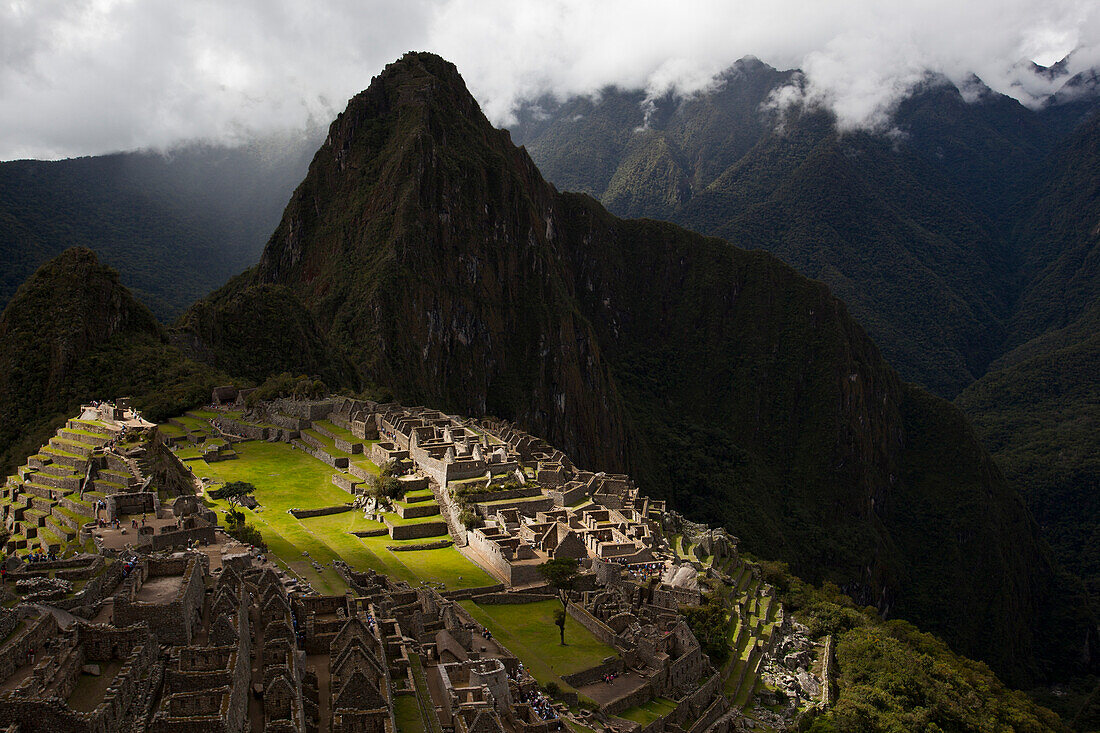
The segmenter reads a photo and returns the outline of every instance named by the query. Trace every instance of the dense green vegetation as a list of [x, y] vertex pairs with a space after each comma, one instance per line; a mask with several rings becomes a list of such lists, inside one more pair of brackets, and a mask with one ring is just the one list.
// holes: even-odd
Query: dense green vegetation
[[[1047, 630], [1072, 621], [1067, 638], [1085, 638], [1091, 628], [1079, 593], [1056, 573], [1032, 520], [955, 409], [903, 385], [869, 338], [828, 290], [763, 252], [748, 252], [653, 220], [619, 221], [588, 196], [557, 193], [545, 183], [529, 159], [486, 121], [453, 66], [429, 54], [409, 54], [382, 74], [340, 114], [256, 267], [198, 306], [190, 352], [217, 361], [226, 323], [248, 323], [250, 333], [276, 333], [287, 309], [324, 334], [310, 340], [341, 345], [364, 383], [385, 384], [399, 400], [467, 414], [494, 414], [513, 419], [594, 469], [623, 470], [692, 517], [723, 523], [751, 550], [787, 561], [807, 579], [835, 581], [854, 596], [938, 629], [958, 649], [985, 659], [1014, 682], [1077, 669], [1082, 656], [1042, 643]], [[256, 340], [257, 368], [268, 360]]]
[[117, 273], [99, 263], [91, 250], [72, 248], [39, 269], [18, 291], [0, 316], [0, 467], [7, 473], [41, 445], [68, 418], [73, 416], [82, 402], [126, 396], [152, 420], [163, 419], [209, 399], [211, 389], [228, 378], [206, 365], [189, 360], [168, 344], [166, 334], [147, 309], [119, 284]]
[[[775, 127], [761, 116], [762, 102], [791, 76], [750, 59], [739, 62], [713, 88], [693, 97], [645, 102], [641, 91], [606, 90], [596, 99], [542, 100], [522, 114], [513, 132], [555, 184], [593, 194], [616, 213], [667, 219], [746, 247], [766, 249], [830, 287], [847, 305], [902, 375], [949, 399], [956, 396], [1010, 482], [1020, 489], [1060, 564], [1083, 577], [1095, 602], [1100, 596], [1100, 463], [1100, 430], [1095, 422], [1100, 398], [1100, 294], [1096, 222], [1100, 215], [1100, 125], [1095, 96], [1032, 111], [989, 91], [967, 102], [952, 84], [932, 77], [895, 110], [896, 135], [838, 133], [826, 112], [793, 110]], [[977, 539], [960, 505], [974, 504], [981, 492], [963, 496], [951, 481], [924, 481], [909, 473], [920, 489], [877, 496], [904, 536], [920, 506], [934, 515], [931, 495], [952, 509], [910, 541], [907, 557], [920, 541], [934, 542], [938, 556], [981, 557], [993, 538]], [[765, 502], [734, 489], [690, 488], [700, 482], [685, 474], [670, 482], [699, 500], [717, 495], [737, 507], [730, 514], [747, 518], [737, 528], [753, 548], [772, 520], [759, 509], [783, 501], [780, 481]], [[821, 551], [820, 566], [835, 568], [841, 557], [886, 550], [865, 529], [840, 531], [833, 522], [812, 544]], [[704, 458], [696, 443], [723, 440], [710, 421], [665, 427], [655, 450], [667, 440]], [[653, 384], [676, 350], [653, 358], [643, 352], [626, 363], [619, 385]], [[953, 603], [940, 609], [941, 632], [975, 610]], [[724, 453], [743, 475], [751, 470], [736, 441]], [[918, 597], [936, 594], [936, 588], [911, 577], [903, 582]], [[809, 503], [798, 495], [787, 511], [805, 513]], [[924, 557], [901, 572], [930, 570]], [[918, 469], [926, 472], [940, 457], [933, 451]], [[962, 580], [947, 563], [948, 585]], [[995, 521], [1009, 537], [1004, 516]]]
[[120, 271], [122, 280], [159, 319], [169, 321], [196, 300], [255, 262], [319, 140], [316, 132], [302, 136], [258, 142], [250, 146], [231, 148], [191, 145], [167, 153], [137, 152], [52, 162], [27, 160], [0, 163], [0, 297], [0, 309], [35, 269], [70, 246], [92, 247], [104, 262]]
[[941, 640], [901, 620], [883, 621], [874, 608], [860, 608], [832, 583], [816, 588], [790, 575], [785, 567], [776, 563], [763, 563], [765, 580], [777, 586], [783, 605], [808, 626], [811, 638], [820, 639], [832, 634], [836, 643], [836, 702], [827, 712], [800, 720], [799, 731], [859, 733], [918, 731], [933, 733], [953, 731], [1062, 731], [1067, 729], [1058, 716], [1032, 702], [1024, 693], [1006, 688], [986, 665], [956, 655]]

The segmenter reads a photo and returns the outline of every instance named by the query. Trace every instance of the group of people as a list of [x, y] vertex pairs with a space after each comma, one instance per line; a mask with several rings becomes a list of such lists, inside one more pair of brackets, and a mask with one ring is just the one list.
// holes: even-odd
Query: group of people
[[24, 559], [29, 563], [35, 563], [50, 562], [59, 559], [56, 553], [52, 552], [45, 552], [41, 550], [38, 550], [24, 557]]
[[523, 694], [523, 702], [529, 704], [535, 712], [543, 720], [553, 720], [559, 717], [550, 699], [537, 690]]
[[629, 571], [636, 577], [642, 579], [648, 579], [659, 576], [664, 572], [664, 563], [660, 562], [651, 562], [647, 563], [637, 564], [628, 566]]
[[617, 677], [618, 675], [615, 673], [608, 673], [603, 676], [603, 680], [605, 684], [612, 685]]

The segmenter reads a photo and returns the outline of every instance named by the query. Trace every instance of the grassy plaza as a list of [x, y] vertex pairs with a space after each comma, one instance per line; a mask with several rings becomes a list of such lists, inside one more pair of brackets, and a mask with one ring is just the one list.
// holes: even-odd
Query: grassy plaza
[[561, 646], [558, 628], [554, 622], [554, 612], [562, 606], [556, 599], [533, 603], [517, 604], [491, 604], [479, 605], [473, 601], [462, 601], [461, 605], [480, 623], [492, 632], [496, 639], [524, 661], [533, 676], [542, 684], [552, 681], [562, 684], [559, 678], [598, 665], [606, 658], [618, 654], [612, 647], [601, 642], [571, 617], [567, 617], [565, 632], [566, 645]]
[[[427, 540], [392, 541], [388, 536], [358, 537], [351, 532], [383, 529], [383, 525], [365, 517], [358, 511], [301, 519], [287, 513], [290, 508], [308, 509], [347, 504], [353, 497], [330, 482], [334, 469], [285, 442], [248, 441], [234, 445], [239, 458], [208, 464], [202, 459], [187, 461], [195, 474], [220, 484], [235, 481], [246, 481], [256, 486], [257, 510], [243, 509], [246, 519], [261, 532], [271, 554], [321, 593], [342, 593], [346, 586], [330, 565], [334, 559], [342, 559], [355, 570], [372, 569], [415, 584], [425, 581], [444, 584], [448, 589], [494, 585], [494, 579], [452, 547], [428, 550], [392, 551], [388, 547], [421, 543]], [[223, 513], [227, 508], [223, 501], [212, 504]], [[319, 573], [310, 559], [322, 566]]]

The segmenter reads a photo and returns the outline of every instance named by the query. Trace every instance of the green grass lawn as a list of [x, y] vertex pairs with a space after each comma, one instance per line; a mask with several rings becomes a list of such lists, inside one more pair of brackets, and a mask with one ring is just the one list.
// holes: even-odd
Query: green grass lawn
[[674, 702], [665, 698], [657, 697], [643, 704], [629, 708], [618, 714], [619, 717], [638, 723], [644, 727], [673, 711], [676, 707]]
[[496, 639], [518, 656], [542, 685], [552, 680], [562, 686], [561, 675], [571, 674], [597, 665], [607, 657], [617, 655], [612, 647], [601, 642], [571, 617], [567, 617], [565, 633], [566, 646], [560, 644], [559, 630], [553, 620], [555, 610], [561, 606], [555, 599], [533, 603], [510, 605], [478, 605], [472, 601], [462, 601], [461, 605], [479, 622], [491, 631]]
[[356, 437], [348, 430], [341, 428], [326, 420], [318, 420], [313, 423], [315, 427], [320, 427], [331, 433], [336, 437], [343, 439], [350, 443], [360, 443], [364, 441]]
[[[359, 510], [299, 520], [286, 512], [291, 508], [317, 508], [348, 503], [352, 497], [331, 483], [333, 468], [286, 443], [249, 441], [235, 445], [239, 459], [208, 464], [200, 461], [193, 464], [196, 474], [219, 482], [246, 481], [258, 487], [255, 495], [262, 508], [259, 512], [244, 510], [247, 520], [260, 530], [272, 553], [322, 593], [342, 593], [345, 586], [330, 565], [334, 559], [341, 559], [354, 569], [362, 571], [372, 569], [415, 584], [425, 580], [444, 583], [448, 589], [494, 585], [494, 579], [452, 547], [433, 550], [394, 552], [387, 549], [387, 545], [412, 544], [425, 540], [396, 542], [386, 537], [357, 538], [350, 532], [384, 528], [383, 524], [367, 519]], [[310, 557], [324, 567], [320, 574], [311, 566]], [[213, 502], [216, 507], [225, 510], [223, 502]]]
[[208, 422], [199, 418], [184, 416], [174, 418], [182, 427], [191, 432], [210, 432], [212, 428]]
[[313, 429], [307, 429], [302, 431], [303, 436], [307, 435], [319, 442], [324, 450], [334, 457], [344, 457], [351, 461], [354, 455], [340, 450], [336, 448], [334, 440]]
[[398, 733], [425, 733], [425, 728], [415, 694], [395, 695], [394, 702], [394, 709]]

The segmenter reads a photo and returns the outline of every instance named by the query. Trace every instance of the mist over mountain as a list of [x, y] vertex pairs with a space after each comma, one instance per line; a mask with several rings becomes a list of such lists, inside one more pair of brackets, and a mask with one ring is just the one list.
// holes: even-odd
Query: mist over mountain
[[[1069, 76], [1049, 105], [1033, 110], [972, 80], [964, 85], [927, 73], [895, 110], [889, 131], [841, 130], [830, 107], [782, 100], [780, 90], [805, 87], [800, 74], [744, 58], [695, 96], [608, 89], [598, 97], [531, 100], [511, 133], [492, 127], [453, 66], [432, 54], [410, 54], [388, 68], [337, 117], [303, 177], [308, 139], [268, 158], [259, 150], [192, 148], [167, 159], [154, 154], [0, 165], [0, 245], [13, 263], [6, 287], [72, 242], [94, 245], [120, 278], [82, 249], [68, 250], [18, 288], [0, 319], [6, 374], [0, 381], [0, 413], [28, 431], [0, 433], [0, 458], [14, 460], [78, 400], [128, 390], [151, 415], [195, 401], [220, 380], [254, 385], [281, 371], [321, 378], [330, 386], [471, 414], [504, 416], [561, 446], [594, 470], [628, 471], [686, 515], [723, 523], [755, 554], [783, 561], [812, 582], [830, 581], [887, 616], [911, 619], [1017, 685], [1045, 683], [1097, 669], [1096, 622], [1083, 588], [1062, 566], [1082, 574], [1095, 594], [1100, 567], [1092, 549], [1100, 508], [1088, 499], [1096, 481], [1096, 158], [1100, 145], [1089, 73]], [[170, 329], [158, 324], [123, 284], [165, 321], [186, 310]], [[1061, 79], [1059, 68], [1033, 71]]]
[[10, 299], [19, 285], [39, 266], [72, 245], [94, 248], [104, 262], [118, 269], [124, 282], [163, 322], [173, 318], [194, 301], [255, 262], [322, 134], [312, 132], [259, 141], [242, 147], [185, 146], [167, 153], [135, 152], [51, 162], [27, 160], [0, 163], [0, 260], [6, 264], [0, 272], [0, 308]]
[[[308, 310], [321, 338], [352, 360], [361, 383], [382, 386], [402, 401], [427, 403], [458, 412], [504, 416], [561, 445], [593, 469], [626, 470], [691, 516], [719, 519], [742, 539], [747, 549], [781, 559], [809, 578], [834, 580], [861, 601], [918, 622], [1017, 681], [1043, 679], [1092, 657], [1091, 623], [1082, 593], [1051, 561], [1034, 522], [955, 407], [912, 386], [904, 385], [837, 298], [766, 253], [748, 251], [656, 221], [616, 219], [589, 196], [558, 192], [546, 183], [527, 154], [487, 122], [452, 65], [430, 54], [410, 54], [384, 71], [335, 121], [256, 267], [196, 306], [215, 325], [274, 288], [290, 307]], [[190, 314], [180, 322], [195, 359], [223, 353], [243, 339], [278, 332], [281, 318], [254, 318], [246, 330], [192, 328]], [[289, 356], [276, 348], [263, 353], [275, 361]], [[1069, 626], [1077, 636], [1049, 632]]]
[[961, 87], [932, 74], [895, 109], [891, 134], [840, 131], [827, 108], [776, 105], [777, 93], [798, 82], [799, 72], [778, 71], [755, 59], [744, 59], [724, 74], [715, 88], [688, 98], [669, 96], [653, 102], [640, 91], [608, 89], [597, 99], [539, 100], [528, 105], [513, 132], [547, 176], [561, 187], [589, 192], [621, 215], [661, 218], [775, 254], [809, 276], [824, 282], [844, 301], [903, 377], [960, 402], [1037, 516], [1062, 561], [1100, 589], [1100, 568], [1095, 555], [1097, 428], [1096, 312], [1100, 305], [1095, 264], [1097, 110], [1095, 71], [1068, 74], [1063, 64], [1033, 70], [1061, 85], [1042, 107], [1030, 109], [972, 79]]

